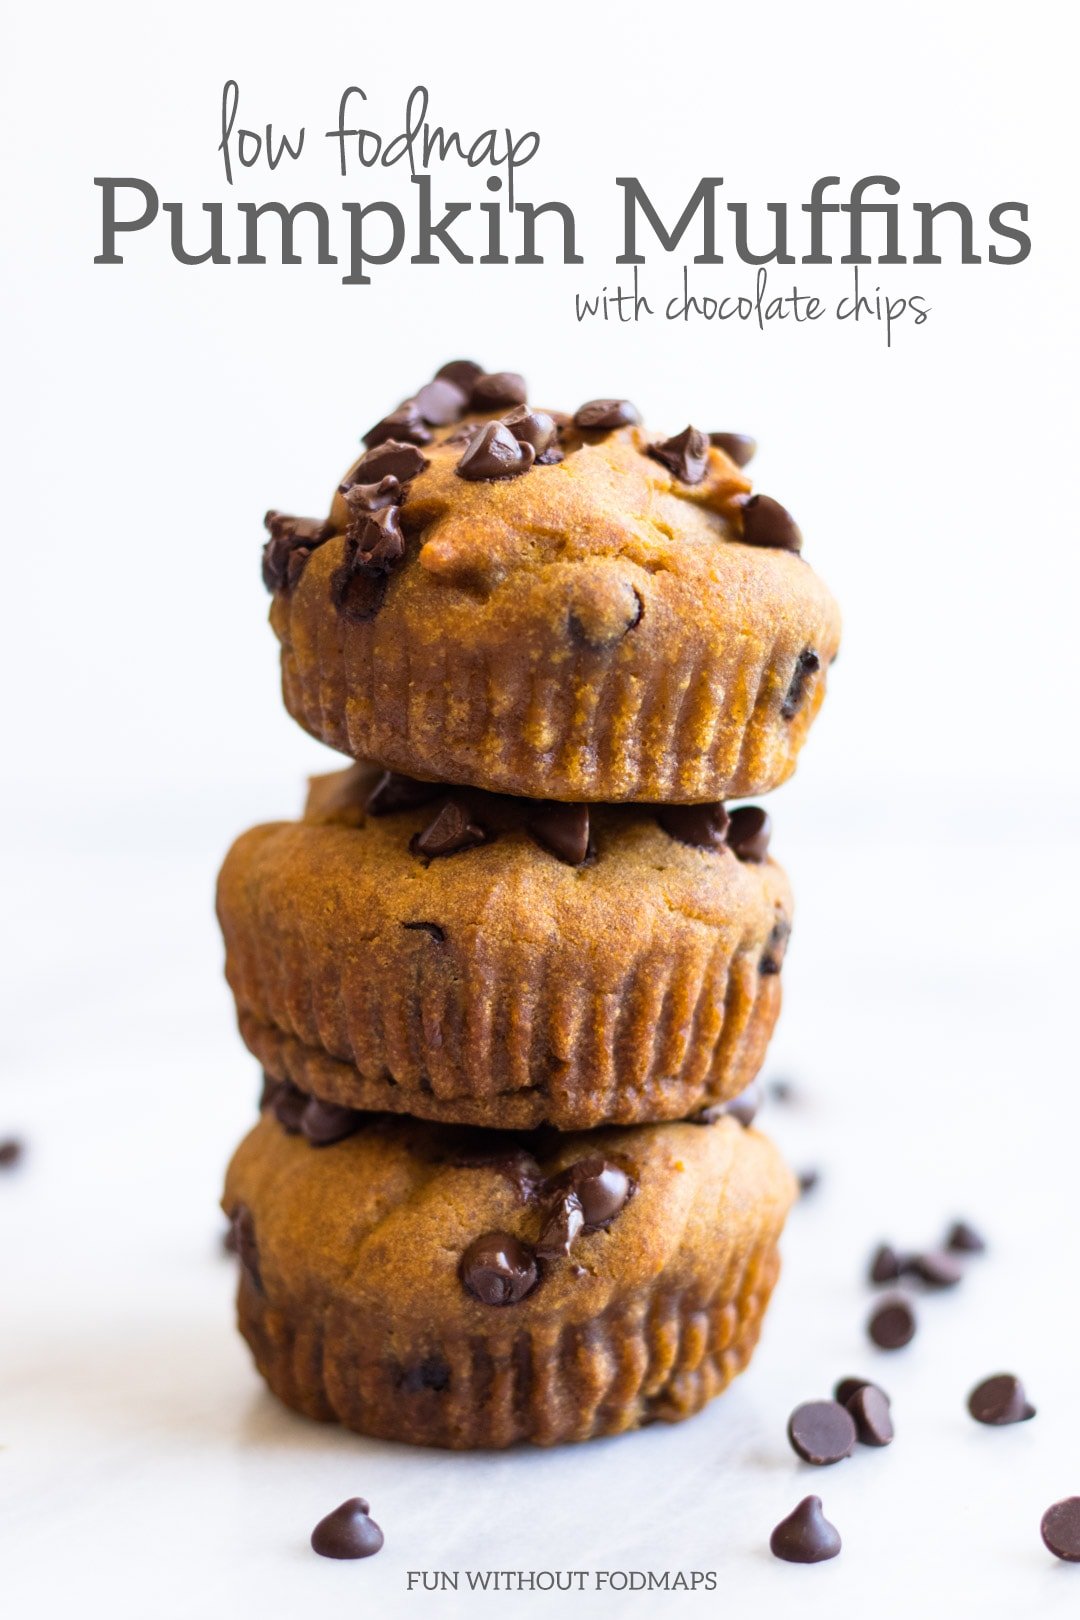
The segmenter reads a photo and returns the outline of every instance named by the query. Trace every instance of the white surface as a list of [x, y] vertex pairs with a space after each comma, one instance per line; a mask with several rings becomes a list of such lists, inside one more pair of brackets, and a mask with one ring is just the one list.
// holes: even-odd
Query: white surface
[[[651, 2], [492, 14], [427, 0], [409, 7], [197, 1], [171, 9], [107, 0], [22, 7], [10, 20], [0, 100], [10, 252], [3, 267], [5, 509], [1, 830], [5, 913], [0, 1129], [26, 1132], [29, 1160], [0, 1183], [0, 1602], [20, 1619], [453, 1615], [455, 1599], [405, 1593], [407, 1569], [715, 1569], [718, 1596], [464, 1598], [461, 1613], [744, 1612], [761, 1617], [1075, 1614], [1080, 1572], [1053, 1562], [1037, 1537], [1044, 1506], [1079, 1489], [1075, 1026], [1078, 771], [1074, 506], [1077, 216], [1072, 168], [1075, 51], [1064, 6], [912, 2], [900, 15], [844, 1], [687, 7], [667, 18]], [[762, 1120], [824, 1182], [788, 1228], [785, 1273], [758, 1359], [725, 1398], [689, 1425], [560, 1453], [458, 1458], [369, 1444], [288, 1416], [263, 1394], [236, 1335], [215, 1207], [227, 1153], [252, 1117], [257, 1078], [234, 1033], [209, 903], [215, 866], [237, 830], [294, 809], [302, 775], [327, 759], [283, 714], [256, 566], [264, 507], [319, 511], [363, 429], [444, 357], [467, 353], [524, 371], [544, 404], [626, 391], [660, 428], [700, 422], [759, 434], [758, 483], [791, 505], [846, 613], [845, 649], [798, 777], [771, 805], [799, 901], [784, 1017], [767, 1070], [801, 1079], [813, 1101]], [[328, 129], [344, 83], [366, 85], [374, 124], [389, 131], [419, 81], [448, 125], [537, 127], [544, 143], [525, 190], [575, 207], [587, 266], [390, 268], [360, 289], [317, 267], [185, 269], [139, 237], [123, 270], [97, 268], [97, 174], [140, 174], [189, 207], [224, 194], [215, 144], [221, 84], [239, 78], [246, 120]], [[572, 293], [618, 277], [616, 174], [637, 174], [669, 202], [706, 173], [724, 173], [728, 198], [804, 200], [816, 175], [882, 172], [901, 180], [904, 200], [1028, 201], [1034, 249], [1026, 265], [883, 269], [886, 288], [927, 292], [934, 315], [887, 350], [874, 330], [575, 326]], [[929, 1242], [955, 1212], [986, 1225], [994, 1245], [955, 1296], [926, 1300], [913, 1347], [889, 1359], [866, 1345], [864, 1259], [879, 1236]], [[794, 1462], [783, 1435], [789, 1409], [851, 1371], [880, 1376], [895, 1397], [895, 1446], [816, 1473]], [[368, 1495], [388, 1541], [376, 1560], [340, 1567], [313, 1558], [306, 1537], [323, 1512], [355, 1493]], [[778, 1565], [765, 1549], [774, 1522], [813, 1489], [843, 1533], [842, 1557], [812, 1570]], [[236, 198], [401, 196], [400, 176], [339, 186], [324, 155], [295, 175], [241, 177]], [[963, 1409], [972, 1382], [1010, 1366], [1025, 1377], [1039, 1417], [1010, 1431], [979, 1430]], [[848, 273], [796, 270], [800, 284], [838, 297]]]

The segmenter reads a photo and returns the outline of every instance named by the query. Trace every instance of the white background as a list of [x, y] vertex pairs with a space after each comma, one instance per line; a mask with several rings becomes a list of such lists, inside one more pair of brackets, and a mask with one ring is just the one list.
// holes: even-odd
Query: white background
[[[856, 5], [502, 7], [241, 4], [158, 8], [38, 4], [9, 18], [4, 63], [5, 264], [3, 750], [4, 1011], [0, 1127], [28, 1137], [27, 1163], [0, 1184], [0, 1528], [4, 1597], [19, 1616], [473, 1614], [497, 1600], [405, 1595], [408, 1568], [717, 1569], [720, 1595], [648, 1600], [650, 1614], [740, 1605], [761, 1616], [941, 1613], [970, 1617], [1076, 1612], [1080, 1572], [1052, 1561], [1037, 1537], [1042, 1509], [1080, 1487], [1075, 1143], [1080, 1125], [1074, 1026], [1078, 838], [1075, 217], [1069, 114], [1075, 49], [1064, 5], [914, 4], [887, 13]], [[800, 903], [783, 1019], [767, 1071], [798, 1076], [808, 1100], [765, 1116], [797, 1164], [821, 1167], [821, 1189], [792, 1216], [783, 1283], [753, 1370], [693, 1424], [572, 1451], [458, 1458], [375, 1445], [289, 1417], [264, 1395], [230, 1326], [231, 1268], [217, 1253], [220, 1172], [251, 1114], [257, 1077], [234, 1032], [211, 909], [214, 869], [234, 833], [295, 810], [304, 774], [333, 762], [284, 715], [257, 562], [265, 507], [320, 513], [363, 430], [443, 360], [460, 353], [525, 372], [541, 405], [625, 392], [656, 426], [750, 430], [763, 441], [754, 477], [792, 508], [847, 617], [844, 650], [798, 777], [771, 805]], [[364, 86], [370, 126], [395, 134], [413, 85], [429, 85], [433, 119], [472, 134], [491, 124], [542, 133], [519, 195], [572, 204], [584, 266], [375, 267], [370, 287], [344, 287], [335, 267], [181, 267], [169, 257], [163, 223], [130, 240], [125, 267], [98, 267], [98, 175], [140, 175], [190, 211], [226, 193], [216, 148], [221, 86], [241, 82], [241, 123], [309, 131], [303, 163], [240, 177], [230, 199], [404, 200], [398, 171], [337, 178], [329, 130], [346, 83]], [[918, 330], [823, 322], [799, 328], [576, 324], [572, 296], [618, 280], [619, 174], [634, 174], [669, 209], [706, 173], [725, 176], [721, 200], [802, 202], [819, 174], [899, 178], [902, 201], [1028, 202], [1034, 251], [1025, 265], [867, 268], [889, 295], [924, 294], [934, 313]], [[994, 1244], [955, 1297], [927, 1300], [913, 1347], [886, 1359], [865, 1344], [864, 1255], [879, 1236], [924, 1243], [958, 1211], [985, 1224]], [[795, 1463], [783, 1437], [789, 1407], [862, 1370], [894, 1393], [895, 1446], [817, 1473]], [[774, 1521], [814, 1489], [845, 1537], [841, 1558], [813, 1570], [776, 1564], [765, 1548]], [[367, 1494], [388, 1538], [377, 1560], [334, 1567], [305, 1548], [314, 1520], [352, 1493]], [[978, 1430], [963, 1408], [975, 1380], [1008, 1366], [1023, 1374], [1040, 1415], [1015, 1430]], [[503, 1612], [607, 1614], [607, 1599], [502, 1598]], [[792, 267], [769, 276], [838, 299], [851, 272]], [[754, 272], [730, 262], [692, 272], [703, 292], [742, 291]], [[645, 291], [678, 291], [679, 254], [642, 272]], [[435, 196], [486, 201], [481, 183], [450, 169]]]

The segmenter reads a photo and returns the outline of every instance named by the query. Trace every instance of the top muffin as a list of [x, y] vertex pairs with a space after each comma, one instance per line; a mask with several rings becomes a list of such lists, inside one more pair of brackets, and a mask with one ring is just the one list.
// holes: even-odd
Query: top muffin
[[407, 774], [534, 798], [700, 802], [765, 792], [786, 779], [824, 695], [826, 669], [838, 650], [840, 620], [834, 598], [802, 559], [800, 531], [782, 505], [752, 491], [742, 469], [754, 446], [740, 435], [686, 429], [670, 437], [648, 432], [628, 400], [592, 400], [571, 416], [529, 407], [523, 379], [459, 360], [364, 435], [365, 450], [338, 486], [326, 522], [268, 512], [263, 576], [274, 596], [270, 621], [281, 642], [285, 706], [304, 727], [333, 748]]

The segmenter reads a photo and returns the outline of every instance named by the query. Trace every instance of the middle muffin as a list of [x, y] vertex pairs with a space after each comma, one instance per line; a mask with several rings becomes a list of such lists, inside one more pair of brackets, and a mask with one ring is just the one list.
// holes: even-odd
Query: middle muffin
[[451, 1122], [515, 1129], [549, 1124], [562, 1131], [676, 1118], [737, 1096], [756, 1075], [779, 1011], [781, 967], [793, 910], [787, 878], [768, 854], [768, 817], [754, 806], [728, 814], [722, 805], [670, 806], [541, 803], [412, 780], [359, 765], [313, 780], [303, 821], [255, 827], [235, 842], [219, 875], [218, 910], [242, 1037], [268, 1073], [330, 1102]]

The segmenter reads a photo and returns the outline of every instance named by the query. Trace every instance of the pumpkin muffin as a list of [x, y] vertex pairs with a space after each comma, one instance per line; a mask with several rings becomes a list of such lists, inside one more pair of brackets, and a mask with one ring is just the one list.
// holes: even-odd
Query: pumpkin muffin
[[270, 621], [281, 643], [284, 702], [301, 725], [335, 749], [409, 775], [529, 797], [576, 801], [700, 802], [763, 793], [786, 780], [824, 695], [826, 671], [838, 648], [840, 621], [834, 598], [802, 559], [800, 531], [781, 504], [756, 494], [741, 469], [750, 442], [732, 434], [706, 435], [691, 426], [669, 438], [647, 431], [628, 400], [591, 400], [571, 417], [528, 407], [523, 379], [456, 361], [365, 435], [366, 452], [347, 471], [324, 522], [269, 512], [263, 576], [273, 595]]
[[264, 1378], [281, 1401], [303, 1413], [377, 1437], [461, 1449], [579, 1440], [691, 1415], [727, 1385], [750, 1358], [778, 1269], [777, 1241], [796, 1186], [769, 1140], [733, 1119], [518, 1138], [330, 1108], [286, 1089], [285, 1105], [269, 1107], [232, 1159], [223, 1200], [241, 1262], [239, 1324]]
[[780, 972], [790, 927], [792, 899], [785, 873], [768, 857], [768, 817], [757, 807], [610, 805], [539, 803], [416, 781], [358, 765], [314, 780], [303, 820], [256, 827], [237, 839], [219, 875], [218, 910], [242, 1037], [268, 1073], [330, 1102], [465, 1124], [518, 1129], [548, 1124], [563, 1130], [673, 1118], [738, 1095], [761, 1065], [780, 1006]]

